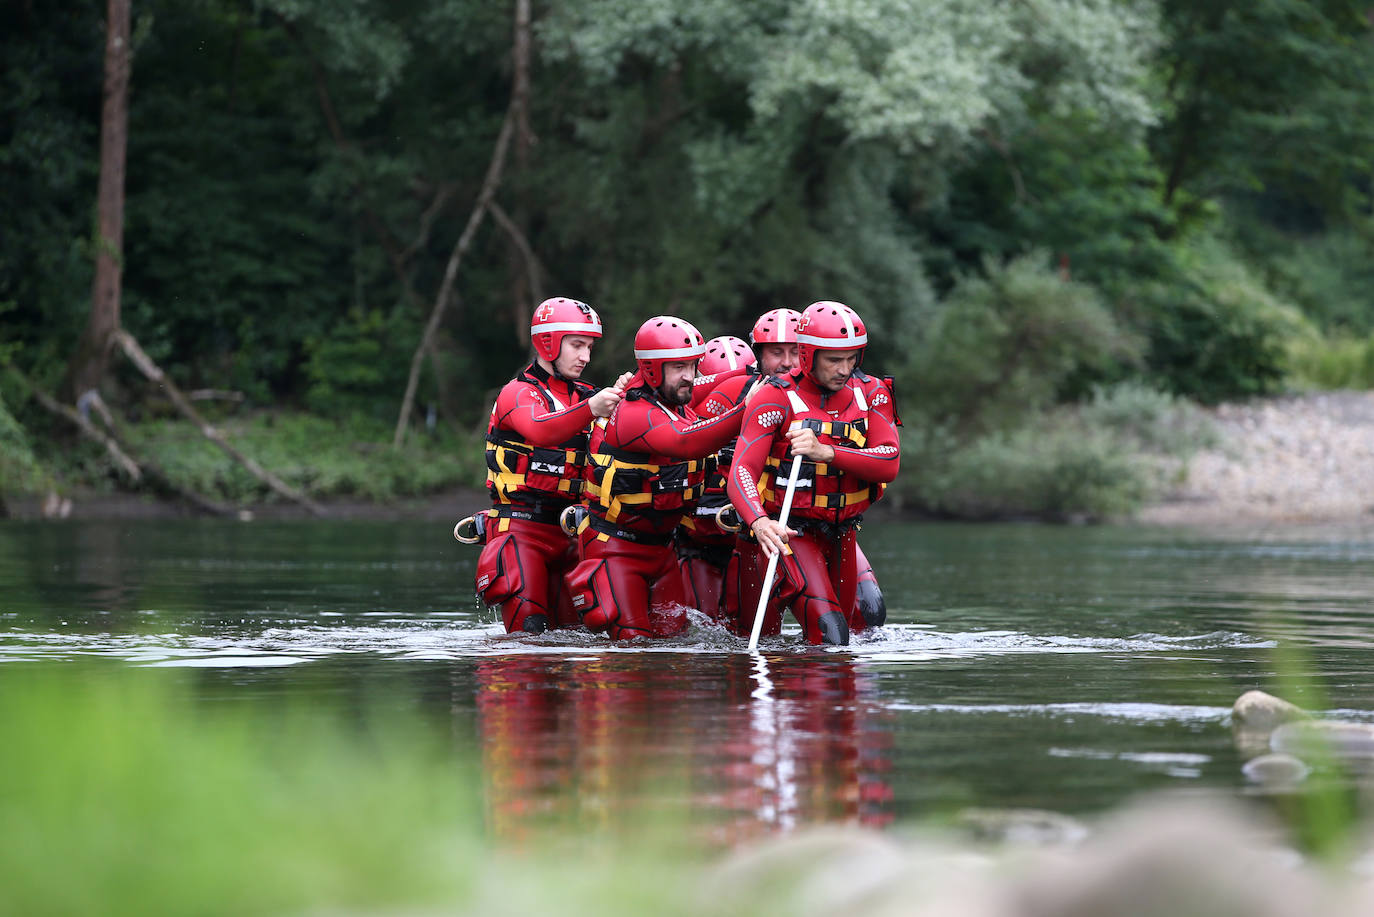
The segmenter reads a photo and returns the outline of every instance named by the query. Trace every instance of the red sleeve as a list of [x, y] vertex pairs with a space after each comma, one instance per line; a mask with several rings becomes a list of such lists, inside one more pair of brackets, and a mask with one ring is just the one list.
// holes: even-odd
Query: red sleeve
[[774, 440], [786, 426], [791, 414], [784, 389], [770, 385], [766, 385], [755, 391], [745, 403], [745, 411], [734, 459], [727, 481], [727, 495], [746, 528], [766, 514], [758, 494], [757, 485]]
[[704, 376], [699, 376], [694, 379], [692, 407], [697, 413], [703, 413], [702, 407], [719, 386], [731, 380], [749, 374], [750, 366], [742, 366], [735, 369]]
[[877, 409], [868, 411], [868, 429], [865, 448], [834, 446], [835, 457], [830, 464], [844, 472], [873, 483], [890, 483], [897, 477], [900, 463], [900, 442], [898, 432], [889, 415]]
[[677, 459], [690, 459], [703, 457], [717, 451], [737, 434], [744, 406], [740, 405], [725, 413], [706, 420], [696, 420], [694, 416], [684, 417], [668, 411], [657, 404], [641, 401], [644, 408], [632, 417], [617, 408], [617, 428], [620, 447], [629, 450], [651, 452]]
[[549, 411], [543, 397], [529, 384], [517, 381], [506, 384], [497, 399], [498, 426], [515, 431], [528, 443], [538, 446], [557, 446], [585, 431], [594, 419], [589, 401], [584, 400], [570, 407], [561, 410]]
[[722, 382], [713, 388], [709, 396], [704, 399], [699, 406], [693, 406], [698, 414], [709, 417], [723, 414], [735, 406], [743, 392], [754, 377], [745, 375], [736, 375]]

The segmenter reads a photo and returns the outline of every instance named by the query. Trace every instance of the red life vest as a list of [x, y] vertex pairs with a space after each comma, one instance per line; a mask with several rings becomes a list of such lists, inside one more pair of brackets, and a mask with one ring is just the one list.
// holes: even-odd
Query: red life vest
[[[562, 505], [580, 501], [584, 485], [584, 473], [588, 444], [588, 432], [581, 433], [556, 446], [537, 446], [524, 441], [517, 432], [496, 426], [500, 397], [493, 407], [486, 438], [487, 487], [493, 503], [541, 507], [555, 500], [559, 505], [549, 510], [555, 518]], [[527, 367], [515, 376], [514, 381], [529, 385], [539, 394], [550, 412], [572, 407], [558, 398], [544, 382]], [[580, 402], [588, 398], [596, 391], [592, 386], [574, 381], [572, 385]]]
[[[841, 523], [859, 516], [881, 497], [886, 485], [861, 479], [826, 464], [803, 459], [798, 475], [791, 512], [796, 517]], [[842, 405], [834, 412], [807, 402], [792, 384], [786, 388], [789, 411], [780, 429], [790, 429], [797, 420], [811, 428], [820, 442], [827, 445], [863, 448], [867, 445], [868, 417], [873, 408], [870, 399], [875, 383], [865, 377], [863, 381], [852, 379], [848, 387], [849, 397], [839, 393], [826, 400]], [[792, 461], [788, 453], [788, 440], [779, 435], [774, 441], [758, 484], [759, 497], [770, 514], [776, 516], [783, 502]], [[876, 383], [878, 390], [884, 390], [881, 383]]]
[[[716, 465], [715, 454], [686, 461], [653, 453], [624, 450], [607, 444], [605, 434], [606, 420], [599, 420], [593, 426], [589, 449], [586, 493], [590, 514], [587, 522], [603, 536], [614, 534], [633, 541], [635, 533], [650, 535], [652, 541], [665, 541], [684, 514], [691, 513]], [[666, 410], [651, 399], [622, 402], [619, 410]]]

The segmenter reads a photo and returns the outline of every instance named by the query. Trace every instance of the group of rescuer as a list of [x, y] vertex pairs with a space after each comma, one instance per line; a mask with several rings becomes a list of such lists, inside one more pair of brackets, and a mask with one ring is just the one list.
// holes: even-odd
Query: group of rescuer
[[[900, 449], [891, 383], [859, 370], [867, 338], [864, 323], [850, 307], [829, 300], [814, 303], [801, 312], [778, 308], [758, 317], [748, 342], [729, 336], [706, 340], [692, 324], [675, 316], [656, 316], [643, 323], [634, 338], [635, 369], [601, 390], [581, 380], [603, 326], [593, 307], [561, 296], [541, 303], [532, 315], [531, 336], [536, 358], [501, 389], [492, 409], [485, 447], [492, 509], [457, 524], [455, 537], [482, 544], [475, 585], [485, 604], [500, 607], [506, 632], [536, 633], [580, 624], [616, 639], [671, 636], [685, 630], [690, 608], [737, 634], [749, 635], [762, 606], [762, 634], [777, 634], [789, 607], [811, 644], [847, 645], [852, 634], [885, 622], [883, 596], [855, 537], [862, 515], [898, 474]], [[786, 526], [778, 522], [793, 468], [796, 480]], [[778, 572], [764, 606], [765, 570], [776, 553]]]

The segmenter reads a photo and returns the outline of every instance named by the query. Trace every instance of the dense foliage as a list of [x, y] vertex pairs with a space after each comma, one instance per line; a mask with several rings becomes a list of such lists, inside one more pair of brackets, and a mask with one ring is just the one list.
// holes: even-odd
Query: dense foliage
[[[597, 305], [609, 323], [594, 375], [607, 378], [626, 363], [632, 330], [650, 313], [678, 312], [710, 334], [741, 333], [761, 310], [834, 297], [855, 306], [876, 334], [866, 365], [898, 376], [912, 435], [952, 453], [994, 433], [1008, 449], [1043, 412], [1123, 379], [1206, 402], [1271, 391], [1293, 381], [1369, 384], [1364, 355], [1330, 361], [1374, 330], [1368, 282], [1374, 246], [1369, 164], [1374, 158], [1374, 54], [1367, 5], [1347, 0], [1037, 0], [1011, 4], [988, 0], [551, 0], [534, 3], [528, 101], [495, 196], [503, 221], [488, 218], [475, 235], [420, 385], [419, 405], [447, 426], [470, 430], [525, 351], [526, 318], [538, 293], [575, 295]], [[338, 420], [395, 421], [411, 356], [480, 187], [517, 81], [513, 5], [470, 0], [136, 0], [122, 322], [182, 386], [241, 390], [255, 406], [286, 405]], [[57, 388], [89, 310], [104, 3], [0, 0], [0, 335], [15, 365], [50, 390]], [[142, 379], [117, 362], [108, 399], [132, 409], [148, 394]], [[17, 390], [0, 389], [12, 411], [31, 429], [40, 421]]]

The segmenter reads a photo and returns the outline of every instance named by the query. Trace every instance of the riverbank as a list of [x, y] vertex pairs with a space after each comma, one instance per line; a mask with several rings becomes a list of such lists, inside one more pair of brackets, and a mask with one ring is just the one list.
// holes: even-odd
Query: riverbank
[[[73, 491], [56, 500], [40, 498], [11, 499], [7, 501], [11, 516], [16, 519], [65, 518], [77, 520], [115, 519], [165, 519], [197, 516], [201, 514], [182, 504], [158, 500], [149, 495], [85, 491]], [[381, 502], [364, 500], [335, 498], [324, 501], [325, 517], [332, 520], [407, 520], [454, 523], [472, 513], [491, 506], [486, 491], [476, 488], [454, 488], [431, 495]], [[240, 516], [244, 521], [263, 520], [303, 520], [313, 518], [304, 507], [290, 502], [256, 503], [243, 508]]]
[[[1164, 491], [1128, 520], [1153, 525], [1219, 528], [1319, 525], [1374, 525], [1374, 392], [1340, 391], [1288, 396], [1202, 409], [1215, 431], [1215, 444], [1194, 454], [1181, 465], [1169, 458]], [[455, 521], [488, 505], [484, 489], [453, 486], [428, 496], [378, 501], [336, 496], [322, 500], [330, 519]], [[62, 503], [45, 507], [44, 498], [10, 499], [7, 505], [13, 518], [30, 519], [51, 516], [76, 519], [165, 518], [194, 515], [192, 509], [145, 495], [73, 490], [62, 495], [69, 503], [64, 516]], [[310, 519], [303, 506], [273, 501], [246, 506], [246, 519]]]
[[1149, 524], [1218, 527], [1374, 523], [1374, 392], [1339, 391], [1299, 395], [1223, 405], [1205, 411], [1216, 428], [1217, 444], [1190, 457], [1160, 498], [1143, 508], [1134, 519]]

